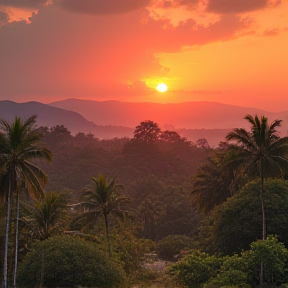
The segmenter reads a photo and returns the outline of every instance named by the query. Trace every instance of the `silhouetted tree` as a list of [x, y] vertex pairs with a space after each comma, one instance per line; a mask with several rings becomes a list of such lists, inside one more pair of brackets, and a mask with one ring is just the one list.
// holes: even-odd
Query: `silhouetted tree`
[[16, 204], [15, 245], [15, 259], [14, 270], [13, 287], [16, 287], [18, 244], [18, 229], [19, 207], [19, 195], [22, 188], [35, 198], [43, 195], [43, 186], [47, 181], [47, 176], [42, 170], [30, 161], [34, 159], [42, 159], [47, 161], [51, 161], [52, 156], [51, 152], [40, 144], [41, 136], [33, 127], [36, 121], [36, 116], [34, 115], [22, 122], [19, 117], [15, 117], [14, 123], [10, 124], [5, 120], [1, 118], [0, 123], [3, 133], [0, 133], [0, 156], [3, 162], [1, 169], [1, 193], [7, 203], [6, 235], [5, 238], [4, 273], [4, 288], [7, 288], [7, 261], [8, 253], [9, 231], [11, 212], [11, 198], [15, 193]]
[[202, 148], [210, 148], [209, 144], [207, 140], [208, 139], [202, 138], [201, 138], [197, 140], [196, 143], [197, 147]]
[[69, 197], [65, 191], [58, 194], [54, 192], [50, 192], [44, 195], [44, 198], [39, 201], [36, 201], [32, 203], [28, 203], [24, 204], [23, 215], [22, 219], [25, 223], [37, 233], [37, 238], [41, 240], [47, 239], [52, 236], [53, 232], [59, 230], [60, 225], [65, 223], [68, 219], [69, 214], [68, 211], [67, 198]]
[[227, 198], [232, 196], [236, 192], [238, 187], [239, 181], [236, 170], [236, 160], [238, 156], [238, 150], [232, 147], [227, 147], [227, 149], [222, 149], [222, 148], [215, 150], [214, 156], [208, 157], [203, 165], [199, 167], [194, 178], [193, 185], [193, 189], [191, 193], [192, 199], [196, 201], [200, 210], [204, 212], [208, 212], [212, 210], [215, 206], [222, 204]]
[[140, 123], [140, 125], [136, 126], [134, 133], [134, 139], [138, 139], [146, 142], [151, 143], [155, 142], [158, 138], [160, 136], [161, 130], [158, 125], [158, 124], [150, 120], [148, 120]]
[[[249, 131], [242, 128], [236, 128], [226, 136], [226, 140], [235, 140], [242, 153], [239, 156], [245, 164], [245, 173], [254, 168], [256, 168], [261, 180], [261, 184], [260, 195], [262, 211], [262, 240], [265, 240], [266, 236], [264, 199], [264, 179], [269, 176], [282, 175], [284, 166], [288, 167], [288, 159], [286, 158], [288, 151], [288, 137], [280, 138], [275, 129], [280, 126], [282, 120], [274, 120], [269, 126], [267, 117], [261, 116], [260, 118], [256, 115], [254, 119], [251, 115], [247, 115], [244, 117], [251, 125], [251, 130]], [[263, 262], [261, 266], [260, 286], [263, 287]]]
[[120, 189], [124, 189], [124, 186], [120, 184], [115, 185], [115, 178], [109, 183], [107, 183], [106, 177], [100, 173], [97, 178], [93, 177], [91, 178], [95, 185], [94, 189], [86, 188], [84, 192], [84, 201], [73, 206], [81, 206], [85, 208], [85, 212], [83, 213], [72, 221], [72, 226], [78, 222], [84, 219], [84, 224], [94, 224], [96, 218], [103, 216], [105, 221], [106, 236], [107, 238], [109, 255], [111, 256], [111, 251], [109, 231], [109, 227], [108, 218], [110, 214], [114, 216], [123, 220], [124, 218], [125, 211], [123, 211], [121, 206], [122, 204], [130, 202], [130, 198], [126, 197], [118, 197], [116, 193]]

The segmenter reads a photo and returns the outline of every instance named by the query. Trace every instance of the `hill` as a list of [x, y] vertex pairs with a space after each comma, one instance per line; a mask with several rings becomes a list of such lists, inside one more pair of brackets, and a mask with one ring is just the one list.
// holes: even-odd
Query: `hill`
[[129, 137], [133, 137], [133, 132], [135, 128], [141, 121], [148, 120], [152, 120], [160, 125], [163, 130], [171, 130], [176, 131], [182, 136], [193, 142], [200, 138], [206, 138], [212, 147], [217, 146], [219, 142], [225, 140], [225, 135], [233, 128], [247, 125], [246, 121], [242, 117], [248, 113], [268, 116], [271, 119], [284, 119], [281, 131], [282, 135], [286, 135], [288, 130], [287, 119], [288, 112], [276, 113], [268, 112], [253, 108], [240, 107], [218, 103], [206, 102], [195, 102], [171, 104], [143, 103], [134, 103], [114, 101], [94, 101], [74, 99], [70, 99], [62, 101], [54, 102], [49, 105], [37, 102], [16, 103], [8, 100], [0, 101], [0, 117], [12, 121], [16, 115], [24, 119], [34, 114], [38, 115], [37, 120], [37, 125], [52, 127], [58, 125], [63, 125], [73, 134], [77, 134], [78, 132], [91, 133], [97, 138], [102, 139], [107, 139]]
[[58, 125], [63, 125], [70, 131], [74, 134], [80, 132], [87, 133], [91, 133], [95, 135], [98, 139], [131, 136], [133, 132], [133, 129], [124, 127], [95, 125], [93, 122], [89, 121], [77, 112], [67, 110], [36, 102], [16, 103], [12, 101], [4, 100], [6, 101], [0, 101], [0, 118], [3, 118], [11, 122], [16, 116], [26, 119], [32, 115], [37, 115], [37, 126], [45, 126], [52, 127]]
[[50, 106], [62, 108], [78, 112], [89, 120], [99, 125], [119, 125], [127, 127], [134, 127], [144, 120], [152, 120], [162, 126], [190, 129], [229, 129], [237, 127], [248, 127], [246, 121], [242, 118], [247, 114], [255, 115], [255, 114], [267, 116], [269, 120], [281, 119], [283, 120], [281, 132], [286, 134], [288, 129], [288, 111], [284, 111], [280, 113], [275, 113], [261, 110], [256, 108], [235, 106], [214, 102], [197, 102], [175, 103], [166, 104], [152, 103], [140, 103], [113, 101], [98, 101], [74, 99], [69, 99], [50, 103]]

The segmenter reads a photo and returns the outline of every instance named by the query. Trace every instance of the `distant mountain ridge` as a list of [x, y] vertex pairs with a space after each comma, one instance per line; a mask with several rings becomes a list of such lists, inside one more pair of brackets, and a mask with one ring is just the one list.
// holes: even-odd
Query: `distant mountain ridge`
[[85, 100], [70, 99], [62, 101], [54, 102], [50, 104], [45, 104], [38, 102], [33, 102], [17, 103], [8, 100], [0, 101], [0, 118], [4, 118], [12, 122], [16, 115], [24, 119], [37, 114], [37, 125], [52, 127], [58, 125], [63, 125], [74, 134], [79, 132], [88, 133], [92, 133], [96, 138], [103, 139], [107, 139], [129, 137], [133, 137], [133, 132], [136, 126], [142, 121], [147, 120], [151, 120], [159, 124], [163, 130], [173, 130], [177, 132], [182, 136], [193, 142], [200, 138], [206, 138], [211, 146], [214, 147], [218, 145], [220, 141], [224, 141], [227, 134], [233, 127], [248, 127], [247, 122], [243, 118], [247, 113], [252, 114], [264, 115], [268, 117], [270, 121], [277, 119], [283, 119], [283, 124], [280, 131], [282, 136], [287, 135], [288, 127], [288, 112], [274, 113], [268, 112], [253, 108], [240, 107], [218, 103], [206, 102], [194, 102], [174, 104], [140, 103], [134, 103], [115, 101], [93, 101]]
[[125, 137], [131, 136], [133, 132], [133, 128], [106, 126], [96, 125], [92, 122], [87, 120], [83, 116], [76, 112], [60, 108], [54, 107], [49, 105], [34, 101], [22, 103], [17, 103], [7, 100], [3, 100], [5, 101], [0, 101], [0, 118], [4, 118], [8, 121], [12, 121], [17, 116], [25, 119], [33, 115], [37, 115], [37, 126], [45, 126], [52, 127], [58, 125], [63, 125], [70, 131], [74, 134], [80, 132], [87, 133], [91, 133], [95, 135], [95, 137], [102, 139], [104, 138]]
[[237, 127], [248, 127], [247, 121], [243, 119], [246, 114], [257, 115], [264, 115], [271, 121], [277, 119], [283, 119], [281, 132], [286, 133], [288, 129], [288, 110], [279, 113], [264, 111], [256, 108], [235, 106], [231, 105], [214, 102], [191, 102], [163, 104], [147, 102], [143, 103], [114, 101], [99, 101], [75, 99], [68, 99], [66, 100], [53, 102], [48, 105], [78, 112], [91, 121], [99, 125], [118, 125], [128, 127], [134, 127], [144, 120], [152, 120], [162, 126], [166, 124], [174, 126], [178, 129], [182, 128], [191, 129], [229, 129]]

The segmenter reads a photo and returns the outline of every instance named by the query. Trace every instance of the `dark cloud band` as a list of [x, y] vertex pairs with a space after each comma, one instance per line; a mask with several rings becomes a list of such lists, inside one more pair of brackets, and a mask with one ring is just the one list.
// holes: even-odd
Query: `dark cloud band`
[[47, 0], [0, 0], [0, 5], [12, 7], [27, 8], [37, 8], [41, 6], [42, 5], [47, 3]]
[[267, 0], [250, 0], [246, 1], [244, 0], [210, 0], [207, 7], [207, 11], [219, 13], [240, 13], [245, 12], [252, 11], [264, 8], [269, 5], [269, 1]]
[[63, 9], [73, 12], [80, 13], [84, 13], [100, 15], [104, 14], [116, 14], [129, 12], [140, 9], [140, 8], [144, 8], [149, 5], [153, 1], [149, 0], [104, 0], [106, 1], [100, 0], [80, 0], [82, 1], [76, 0], [54, 0], [53, 4], [55, 4]]

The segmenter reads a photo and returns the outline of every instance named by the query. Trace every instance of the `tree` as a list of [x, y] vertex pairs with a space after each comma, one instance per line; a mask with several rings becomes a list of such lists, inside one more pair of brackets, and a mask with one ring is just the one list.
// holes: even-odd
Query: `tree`
[[[230, 198], [222, 205], [216, 209], [207, 224], [212, 226], [214, 236], [212, 241], [216, 244], [219, 252], [226, 254], [240, 253], [243, 250], [247, 250], [250, 243], [260, 238], [262, 233], [261, 224], [262, 220], [261, 213], [261, 207], [259, 204], [259, 189], [261, 189], [261, 180], [256, 180], [247, 184], [238, 192]], [[278, 235], [280, 241], [287, 245], [288, 243], [288, 233], [287, 229], [288, 221], [288, 216], [286, 211], [288, 210], [288, 180], [275, 179], [266, 181], [266, 192], [264, 202], [266, 215], [267, 231], [270, 234]]]
[[284, 157], [288, 154], [288, 137], [280, 138], [275, 129], [280, 126], [282, 120], [274, 120], [269, 126], [267, 117], [261, 116], [260, 118], [256, 115], [254, 119], [251, 115], [247, 115], [244, 117], [251, 125], [251, 131], [248, 131], [243, 128], [236, 128], [231, 132], [227, 134], [226, 139], [236, 141], [237, 146], [241, 152], [239, 155], [245, 166], [244, 174], [256, 167], [257, 172], [261, 180], [261, 184], [260, 195], [262, 211], [262, 240], [265, 240], [266, 236], [265, 220], [264, 195], [264, 181], [265, 177], [282, 175], [284, 166], [288, 167], [288, 159]]
[[67, 197], [67, 193], [64, 191], [59, 194], [52, 192], [44, 195], [44, 198], [39, 201], [35, 201], [33, 204], [29, 203], [25, 205], [25, 212], [22, 220], [37, 233], [37, 239], [43, 240], [47, 239], [55, 233], [53, 232], [58, 230], [60, 225], [65, 225], [66, 220], [68, 220], [68, 212]]
[[[280, 138], [275, 129], [280, 126], [282, 120], [274, 120], [269, 126], [267, 117], [261, 116], [260, 118], [256, 115], [254, 119], [251, 115], [247, 115], [244, 117], [251, 125], [251, 131], [247, 131], [242, 128], [236, 128], [231, 132], [227, 134], [226, 139], [235, 141], [242, 152], [240, 158], [242, 158], [246, 166], [244, 171], [247, 172], [256, 168], [257, 173], [260, 177], [261, 181], [260, 197], [262, 213], [262, 240], [265, 240], [266, 236], [265, 218], [264, 195], [264, 181], [265, 177], [283, 175], [283, 167], [288, 165], [288, 159], [285, 158], [288, 152], [288, 137]], [[263, 262], [261, 262], [260, 282], [260, 286], [263, 287]]]
[[250, 244], [250, 249], [226, 258], [218, 274], [206, 285], [203, 287], [255, 287], [258, 282], [259, 284], [259, 265], [262, 261], [265, 266], [265, 283], [270, 287], [275, 287], [288, 282], [287, 272], [286, 274], [287, 268], [288, 252], [283, 243], [279, 242], [276, 237], [270, 235], [264, 240], [258, 240]]
[[115, 182], [115, 178], [109, 183], [107, 183], [106, 177], [100, 173], [97, 178], [93, 177], [91, 178], [95, 185], [94, 189], [86, 188], [84, 192], [84, 201], [73, 206], [81, 206], [85, 208], [85, 212], [83, 213], [72, 221], [72, 226], [79, 222], [84, 220], [84, 224], [94, 224], [96, 219], [103, 216], [105, 221], [106, 239], [107, 237], [109, 255], [111, 256], [111, 250], [109, 232], [109, 225], [108, 218], [110, 214], [114, 216], [123, 220], [125, 212], [123, 211], [121, 206], [122, 204], [130, 202], [130, 198], [126, 197], [118, 197], [116, 193], [120, 189], [124, 189], [124, 186], [120, 184], [116, 185]]
[[199, 167], [194, 178], [193, 185], [193, 189], [191, 193], [191, 197], [198, 204], [198, 208], [202, 211], [206, 213], [210, 211], [217, 206], [223, 203], [227, 198], [232, 196], [237, 190], [238, 182], [239, 182], [236, 176], [237, 175], [235, 167], [230, 163], [234, 163], [239, 152], [231, 147], [227, 146], [227, 147], [215, 150], [214, 156], [208, 157], [203, 165]]
[[208, 139], [202, 138], [201, 138], [197, 140], [196, 143], [197, 147], [202, 148], [210, 148], [209, 144], [207, 140]]
[[16, 287], [18, 244], [18, 229], [19, 207], [19, 195], [22, 189], [30, 194], [29, 195], [35, 198], [43, 195], [43, 187], [47, 180], [47, 175], [36, 165], [29, 161], [35, 159], [51, 161], [52, 155], [50, 151], [40, 144], [41, 136], [34, 128], [34, 125], [36, 121], [36, 116], [34, 115], [22, 122], [19, 117], [15, 117], [14, 122], [10, 125], [6, 120], [2, 119], [0, 121], [1, 128], [3, 132], [0, 135], [0, 156], [2, 160], [1, 173], [1, 193], [4, 199], [7, 203], [7, 214], [5, 240], [4, 265], [4, 288], [7, 288], [7, 265], [8, 253], [9, 229], [11, 214], [11, 199], [15, 194], [16, 202], [15, 246], [15, 261], [14, 268], [13, 287]]
[[166, 130], [162, 132], [161, 133], [159, 137], [159, 139], [165, 142], [174, 143], [187, 141], [186, 140], [185, 138], [181, 138], [181, 137], [177, 132], [173, 131]]
[[139, 139], [145, 142], [150, 143], [154, 143], [158, 138], [160, 136], [161, 130], [158, 125], [158, 124], [150, 120], [147, 120], [142, 122], [141, 121], [140, 125], [136, 126], [134, 133], [134, 139]]

